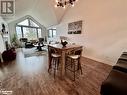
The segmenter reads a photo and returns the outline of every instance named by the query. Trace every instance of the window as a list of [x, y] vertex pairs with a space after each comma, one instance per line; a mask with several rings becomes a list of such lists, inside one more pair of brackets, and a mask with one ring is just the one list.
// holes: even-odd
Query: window
[[38, 38], [41, 38], [42, 36], [42, 34], [41, 29], [38, 29]]
[[28, 18], [23, 21], [19, 22], [16, 26], [16, 31], [18, 39], [23, 38], [27, 38], [29, 40], [37, 40], [37, 39], [42, 37], [42, 30], [40, 26], [33, 21], [31, 20], [33, 19]]
[[24, 38], [29, 38], [29, 40], [35, 40], [39, 37], [37, 37], [37, 33], [36, 28], [31, 28], [23, 27], [23, 30]]
[[51, 38], [56, 36], [56, 29], [49, 29], [48, 32], [48, 37]]
[[19, 23], [18, 24], [18, 25], [22, 25], [29, 26], [28, 21], [28, 19], [27, 19]]
[[17, 25], [16, 29], [17, 33], [17, 37], [20, 38], [22, 38], [22, 34], [21, 27], [18, 27]]

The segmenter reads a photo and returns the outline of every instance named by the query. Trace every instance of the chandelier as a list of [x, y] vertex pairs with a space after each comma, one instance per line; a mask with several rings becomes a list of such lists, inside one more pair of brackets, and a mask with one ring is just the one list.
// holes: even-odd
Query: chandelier
[[79, 0], [56, 0], [57, 5], [56, 3], [55, 7], [63, 7], [64, 8], [68, 5], [74, 6], [75, 2]]

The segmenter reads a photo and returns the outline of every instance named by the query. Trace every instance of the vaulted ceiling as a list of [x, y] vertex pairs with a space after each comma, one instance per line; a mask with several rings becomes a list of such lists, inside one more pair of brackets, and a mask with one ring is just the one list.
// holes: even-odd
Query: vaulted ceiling
[[55, 0], [15, 0], [15, 13], [14, 17], [10, 18], [6, 18], [5, 20], [9, 23], [10, 23], [14, 21], [27, 15], [30, 15], [31, 16], [35, 19], [40, 23], [46, 27], [47, 27], [58, 24], [61, 20], [67, 10], [68, 9], [59, 8], [55, 8], [54, 6], [55, 4]]

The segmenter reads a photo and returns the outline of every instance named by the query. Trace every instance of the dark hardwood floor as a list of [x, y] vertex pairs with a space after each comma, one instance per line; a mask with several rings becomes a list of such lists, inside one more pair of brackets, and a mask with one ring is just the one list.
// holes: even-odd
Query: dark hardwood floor
[[37, 56], [27, 57], [25, 58], [23, 53], [21, 49], [20, 48], [17, 52], [17, 59], [14, 61], [7, 64], [9, 65], [5, 65], [0, 68], [0, 76], [1, 84], [0, 89], [3, 89], [11, 91], [12, 90], [13, 91], [12, 95], [101, 95], [99, 94], [100, 90], [100, 87], [103, 80], [105, 80], [105, 79], [109, 73], [112, 67], [108, 65], [86, 58], [82, 58], [82, 63], [83, 75], [79, 75], [76, 79], [76, 81], [72, 81], [70, 72], [67, 72], [67, 76], [66, 74], [64, 81], [60, 79], [59, 71], [56, 77], [56, 79], [54, 79], [53, 74], [50, 74], [47, 72], [48, 68], [47, 55]]

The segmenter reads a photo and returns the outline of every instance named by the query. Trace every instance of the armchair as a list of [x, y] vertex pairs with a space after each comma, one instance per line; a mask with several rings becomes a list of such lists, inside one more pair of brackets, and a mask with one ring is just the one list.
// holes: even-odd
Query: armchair
[[28, 40], [27, 38], [20, 38], [19, 41], [20, 41], [20, 45], [21, 47], [25, 47], [25, 45]]
[[44, 45], [44, 38], [38, 38], [39, 41], [38, 42], [43, 45], [42, 46]]

